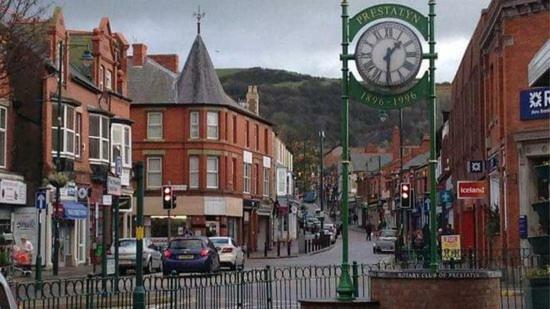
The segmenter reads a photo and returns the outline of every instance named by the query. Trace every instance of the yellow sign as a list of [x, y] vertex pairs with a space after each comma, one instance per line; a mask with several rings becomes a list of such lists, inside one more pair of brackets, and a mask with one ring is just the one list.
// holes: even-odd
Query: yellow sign
[[142, 240], [144, 236], [144, 228], [143, 226], [140, 226], [136, 227], [136, 239], [138, 240]]
[[442, 261], [460, 261], [461, 257], [460, 235], [442, 235], [441, 237]]

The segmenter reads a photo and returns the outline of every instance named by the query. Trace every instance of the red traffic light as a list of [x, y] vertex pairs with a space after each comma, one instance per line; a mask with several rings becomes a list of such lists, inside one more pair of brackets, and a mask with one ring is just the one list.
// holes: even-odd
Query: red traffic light
[[401, 186], [401, 190], [404, 192], [408, 192], [410, 188], [408, 183], [403, 184]]
[[164, 194], [170, 194], [171, 192], [171, 188], [167, 186], [165, 188], [164, 186], [163, 192], [164, 190]]

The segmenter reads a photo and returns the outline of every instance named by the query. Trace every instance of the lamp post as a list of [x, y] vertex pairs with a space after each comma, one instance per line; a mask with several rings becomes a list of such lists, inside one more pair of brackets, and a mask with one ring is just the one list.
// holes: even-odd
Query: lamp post
[[324, 179], [323, 181], [324, 176], [323, 155], [323, 148], [324, 144], [323, 144], [325, 136], [325, 133], [322, 129], [319, 133], [320, 143], [320, 180], [319, 191], [320, 203], [321, 215], [320, 219], [321, 227], [321, 231], [323, 231], [324, 227]]
[[136, 286], [133, 293], [133, 308], [137, 309], [141, 309], [145, 308], [145, 291], [143, 283], [143, 239], [144, 235], [143, 216], [143, 201], [144, 185], [143, 178], [144, 170], [143, 162], [140, 161], [135, 164], [134, 170], [136, 181], [136, 229], [135, 233], [136, 241], [136, 278], [135, 276]]
[[[61, 151], [62, 133], [61, 129], [63, 120], [62, 115], [62, 90], [63, 78], [64, 46], [63, 41], [58, 41], [58, 59], [57, 82], [57, 116], [56, 114], [57, 128], [56, 136], [57, 140], [56, 151], [55, 168], [57, 177], [61, 171]], [[53, 267], [52, 271], [54, 276], [58, 276], [59, 260], [59, 220], [60, 194], [60, 188], [59, 183], [55, 186], [55, 205], [53, 217], [54, 239]], [[85, 66], [89, 66], [93, 60], [93, 56], [89, 50], [85, 50], [81, 58]], [[69, 46], [84, 46], [88, 47], [88, 45], [74, 44], [69, 44]]]
[[342, 12], [342, 44], [341, 42], [342, 50], [341, 58], [342, 64], [342, 116], [342, 137], [341, 135], [342, 151], [342, 217], [343, 224], [342, 233], [342, 256], [341, 273], [337, 289], [338, 299], [342, 301], [350, 301], [354, 299], [354, 290], [349, 271], [349, 250], [348, 225], [349, 215], [348, 192], [348, 183], [349, 177], [348, 173], [349, 163], [349, 152], [348, 150], [349, 144], [349, 72], [348, 63], [349, 59], [347, 59], [349, 42], [348, 7], [348, 0], [342, 0], [341, 4]]

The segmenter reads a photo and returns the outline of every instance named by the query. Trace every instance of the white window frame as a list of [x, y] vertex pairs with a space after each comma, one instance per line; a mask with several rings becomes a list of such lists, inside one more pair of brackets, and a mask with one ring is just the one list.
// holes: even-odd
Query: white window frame
[[243, 193], [245, 193], [250, 194], [251, 188], [251, 176], [252, 164], [248, 163], [243, 163]]
[[191, 111], [190, 114], [190, 139], [198, 139], [200, 136], [200, 115], [198, 111]]
[[[63, 157], [74, 158], [75, 156], [75, 134], [76, 116], [75, 107], [67, 104], [61, 104], [62, 113], [61, 111], [62, 122], [60, 127], [61, 129], [62, 143], [60, 151], [60, 155]], [[53, 147], [53, 141], [54, 135], [57, 139], [57, 112], [52, 107], [52, 154], [57, 155], [57, 147]], [[68, 117], [66, 116], [71, 112], [73, 120], [73, 128], [68, 128], [67, 123]], [[67, 142], [68, 140], [67, 136], [72, 136], [73, 143], [73, 147], [72, 151], [69, 151]], [[55, 107], [58, 107], [57, 103], [55, 103]]]
[[[219, 157], [215, 156], [208, 156], [207, 158], [206, 171], [207, 189], [218, 189], [219, 187]], [[215, 176], [215, 184], [210, 183], [210, 177], [208, 176]], [[209, 163], [213, 161], [214, 163], [215, 161], [214, 168], [210, 169]]]
[[[161, 112], [147, 112], [147, 139], [150, 140], [159, 140], [163, 139], [163, 113]], [[160, 136], [151, 136], [153, 135], [151, 131], [152, 127], [160, 127]], [[151, 116], [154, 115], [160, 115], [159, 119], [160, 119], [159, 123], [151, 123]]]
[[189, 188], [192, 189], [198, 189], [200, 184], [199, 185], [200, 180], [199, 179], [200, 175], [199, 171], [200, 169], [200, 160], [199, 156], [189, 156]]
[[[162, 187], [163, 167], [163, 157], [161, 156], [149, 156], [148, 158], [147, 156], [146, 177], [146, 188], [149, 189], [157, 189]], [[158, 185], [151, 185], [150, 182], [150, 174], [154, 174], [152, 173], [161, 175], [160, 176], [160, 184]], [[153, 160], [159, 160], [160, 170], [152, 170], [150, 169], [151, 163], [149, 163]]]
[[215, 111], [211, 111], [207, 112], [207, 139], [212, 140], [218, 140], [219, 138], [219, 112]]
[[[121, 124], [111, 124], [111, 160], [112, 168], [115, 168], [116, 160], [114, 149], [118, 146], [120, 149], [120, 154], [122, 161], [122, 168], [131, 168], [131, 153], [132, 149], [131, 144], [131, 128], [129, 125]], [[120, 131], [120, 140], [115, 139], [115, 131]]]
[[264, 166], [263, 171], [263, 196], [267, 197], [270, 193], [270, 168], [265, 168]]
[[105, 71], [105, 88], [108, 90], [112, 90], [112, 76], [113, 74], [111, 70], [107, 69]]
[[105, 73], [105, 69], [103, 65], [102, 64], [99, 68], [98, 81], [98, 87], [100, 90], [104, 90], [104, 85]]
[[[89, 151], [91, 151], [91, 140], [94, 139], [99, 140], [99, 157], [96, 157], [89, 153], [89, 161], [92, 163], [109, 163], [109, 153], [110, 149], [109, 144], [109, 118], [100, 114], [91, 113], [89, 116], [89, 124], [91, 125], [92, 121], [91, 120], [92, 117], [98, 117], [99, 123], [99, 136], [93, 136], [90, 128], [89, 133]], [[104, 148], [107, 147], [107, 149]]]
[[6, 168], [7, 164], [7, 116], [8, 118], [7, 108], [0, 106], [0, 136], [3, 136], [3, 142], [2, 149], [0, 149], [2, 156], [0, 159], [0, 167], [2, 168]]
[[74, 149], [75, 157], [77, 158], [81, 158], [82, 154], [81, 152], [82, 148], [82, 113], [76, 111], [75, 116], [75, 136]]

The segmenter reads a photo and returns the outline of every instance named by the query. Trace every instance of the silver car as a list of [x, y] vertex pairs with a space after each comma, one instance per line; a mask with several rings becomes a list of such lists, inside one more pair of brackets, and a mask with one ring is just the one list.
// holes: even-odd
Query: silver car
[[[126, 274], [127, 270], [131, 269], [135, 270], [136, 260], [136, 238], [125, 238], [120, 240], [119, 241], [119, 273], [123, 275]], [[143, 238], [143, 268], [146, 273], [151, 273], [155, 271], [159, 272], [162, 271], [162, 254], [157, 246], [155, 246], [149, 238]], [[109, 258], [114, 258], [114, 247], [111, 246]]]
[[392, 252], [396, 251], [395, 250], [395, 244], [397, 240], [397, 230], [391, 229], [383, 229], [378, 237], [379, 238], [375, 240], [373, 248], [373, 253]]

